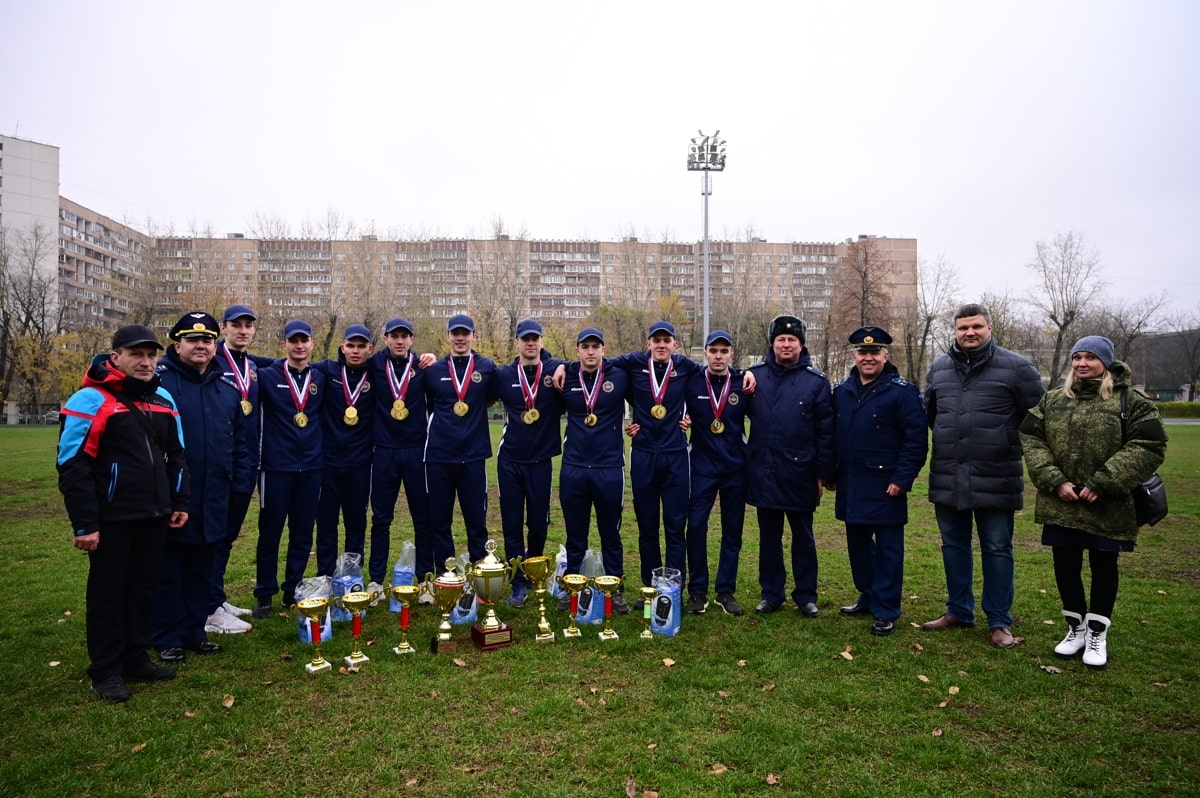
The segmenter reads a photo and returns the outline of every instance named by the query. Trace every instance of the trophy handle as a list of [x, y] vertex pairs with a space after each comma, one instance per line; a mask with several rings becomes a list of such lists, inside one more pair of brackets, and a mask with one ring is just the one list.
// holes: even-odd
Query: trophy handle
[[514, 579], [520, 571], [520, 567], [524, 560], [522, 556], [518, 555], [510, 560], [508, 564], [510, 568], [509, 578], [510, 582]]

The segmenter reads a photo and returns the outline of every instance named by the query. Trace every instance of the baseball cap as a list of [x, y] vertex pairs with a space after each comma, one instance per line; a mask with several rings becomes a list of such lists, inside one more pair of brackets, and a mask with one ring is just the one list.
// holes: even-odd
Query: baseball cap
[[522, 338], [528, 335], [535, 334], [542, 337], [542, 327], [536, 320], [530, 319], [525, 319], [518, 323], [516, 329], [516, 338]]
[[650, 325], [648, 337], [653, 337], [656, 333], [660, 333], [664, 332], [674, 337], [676, 334], [674, 326], [669, 322], [664, 320], [657, 320]]
[[310, 338], [312, 337], [312, 330], [309, 324], [302, 320], [294, 319], [286, 323], [284, 329], [283, 338], [286, 340], [298, 334], [302, 334]]
[[405, 319], [400, 317], [396, 317], [387, 322], [384, 329], [384, 334], [389, 335], [397, 330], [403, 329], [411, 335], [413, 334], [413, 328], [410, 322]]
[[256, 317], [252, 310], [247, 306], [239, 304], [228, 306], [224, 312], [222, 319], [222, 324], [240, 318], [248, 318], [255, 322]]
[[453, 316], [448, 320], [447, 329], [448, 332], [457, 329], [465, 329], [474, 334], [475, 330], [473, 321], [470, 316], [463, 314], [458, 314]]
[[144, 344], [150, 344], [160, 349], [164, 348], [159, 342], [155, 333], [149, 328], [143, 325], [124, 325], [115, 331], [112, 340], [112, 349], [129, 348]]
[[707, 347], [718, 341], [723, 340], [732, 347], [733, 343], [731, 334], [727, 331], [718, 329], [709, 333], [705, 340], [704, 346]]
[[369, 330], [365, 325], [359, 324], [354, 324], [347, 327], [344, 334], [344, 340], [348, 340], [352, 338], [361, 338], [369, 342], [371, 341], [371, 334]]
[[603, 345], [604, 343], [604, 338], [602, 333], [598, 328], [592, 327], [582, 328], [577, 337], [577, 344], [580, 344], [589, 338], [593, 338], [597, 340]]

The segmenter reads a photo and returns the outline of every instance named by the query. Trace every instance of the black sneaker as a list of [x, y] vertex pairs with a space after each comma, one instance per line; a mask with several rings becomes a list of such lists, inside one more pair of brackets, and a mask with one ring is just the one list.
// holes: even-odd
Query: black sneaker
[[626, 615], [630, 613], [630, 607], [623, 593], [617, 593], [613, 594], [612, 602], [613, 612], [622, 615]]
[[114, 675], [92, 683], [91, 690], [99, 697], [107, 701], [115, 703], [121, 703], [130, 699], [131, 695], [124, 679], [118, 675]]
[[686, 610], [689, 614], [703, 614], [706, 610], [708, 605], [707, 594], [692, 594], [689, 599]]
[[892, 621], [879, 618], [875, 618], [873, 622], [871, 633], [876, 636], [886, 636], [891, 634], [894, 630], [894, 622]]
[[743, 615], [743, 610], [731, 594], [718, 594], [716, 601], [726, 614], [737, 616]]
[[256, 604], [251, 613], [253, 618], [258, 619], [264, 619], [270, 617], [272, 610], [272, 599], [269, 597], [257, 597]]
[[643, 609], [645, 605], [645, 599], [639, 598], [633, 602], [631, 606], [633, 610], [640, 613]]
[[173, 669], [155, 664], [148, 660], [136, 666], [126, 668], [124, 677], [128, 680], [147, 682], [156, 682], [170, 680], [176, 678], [176, 673]]
[[288, 609], [292, 607], [296, 604], [296, 601], [294, 593], [284, 592], [281, 598], [281, 604], [284, 609]]

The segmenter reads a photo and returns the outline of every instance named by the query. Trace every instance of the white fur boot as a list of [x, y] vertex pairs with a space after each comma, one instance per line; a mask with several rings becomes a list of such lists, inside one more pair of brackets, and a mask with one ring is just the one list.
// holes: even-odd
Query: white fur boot
[[1084, 649], [1086, 645], [1086, 628], [1083, 617], [1079, 614], [1063, 609], [1062, 614], [1068, 623], [1068, 632], [1061, 642], [1054, 648], [1054, 653], [1061, 658], [1068, 659], [1078, 656]]
[[1086, 627], [1086, 641], [1082, 661], [1087, 666], [1096, 669], [1104, 669], [1107, 665], [1107, 634], [1112, 621], [1108, 618], [1100, 615], [1090, 613], [1085, 616], [1084, 623]]

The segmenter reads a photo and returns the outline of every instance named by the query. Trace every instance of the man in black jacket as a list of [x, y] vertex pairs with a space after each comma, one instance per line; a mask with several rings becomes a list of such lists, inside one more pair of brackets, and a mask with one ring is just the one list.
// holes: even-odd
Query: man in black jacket
[[81, 387], [63, 407], [57, 459], [59, 485], [74, 532], [74, 546], [89, 554], [86, 628], [92, 690], [104, 700], [123, 703], [131, 696], [125, 680], [160, 681], [174, 678], [174, 670], [153, 664], [147, 652], [151, 639], [150, 616], [167, 529], [181, 529], [188, 519], [189, 480], [178, 413], [170, 395], [159, 387], [155, 366], [160, 346], [152, 330], [141, 325], [126, 325], [114, 333], [111, 353], [94, 358]]

